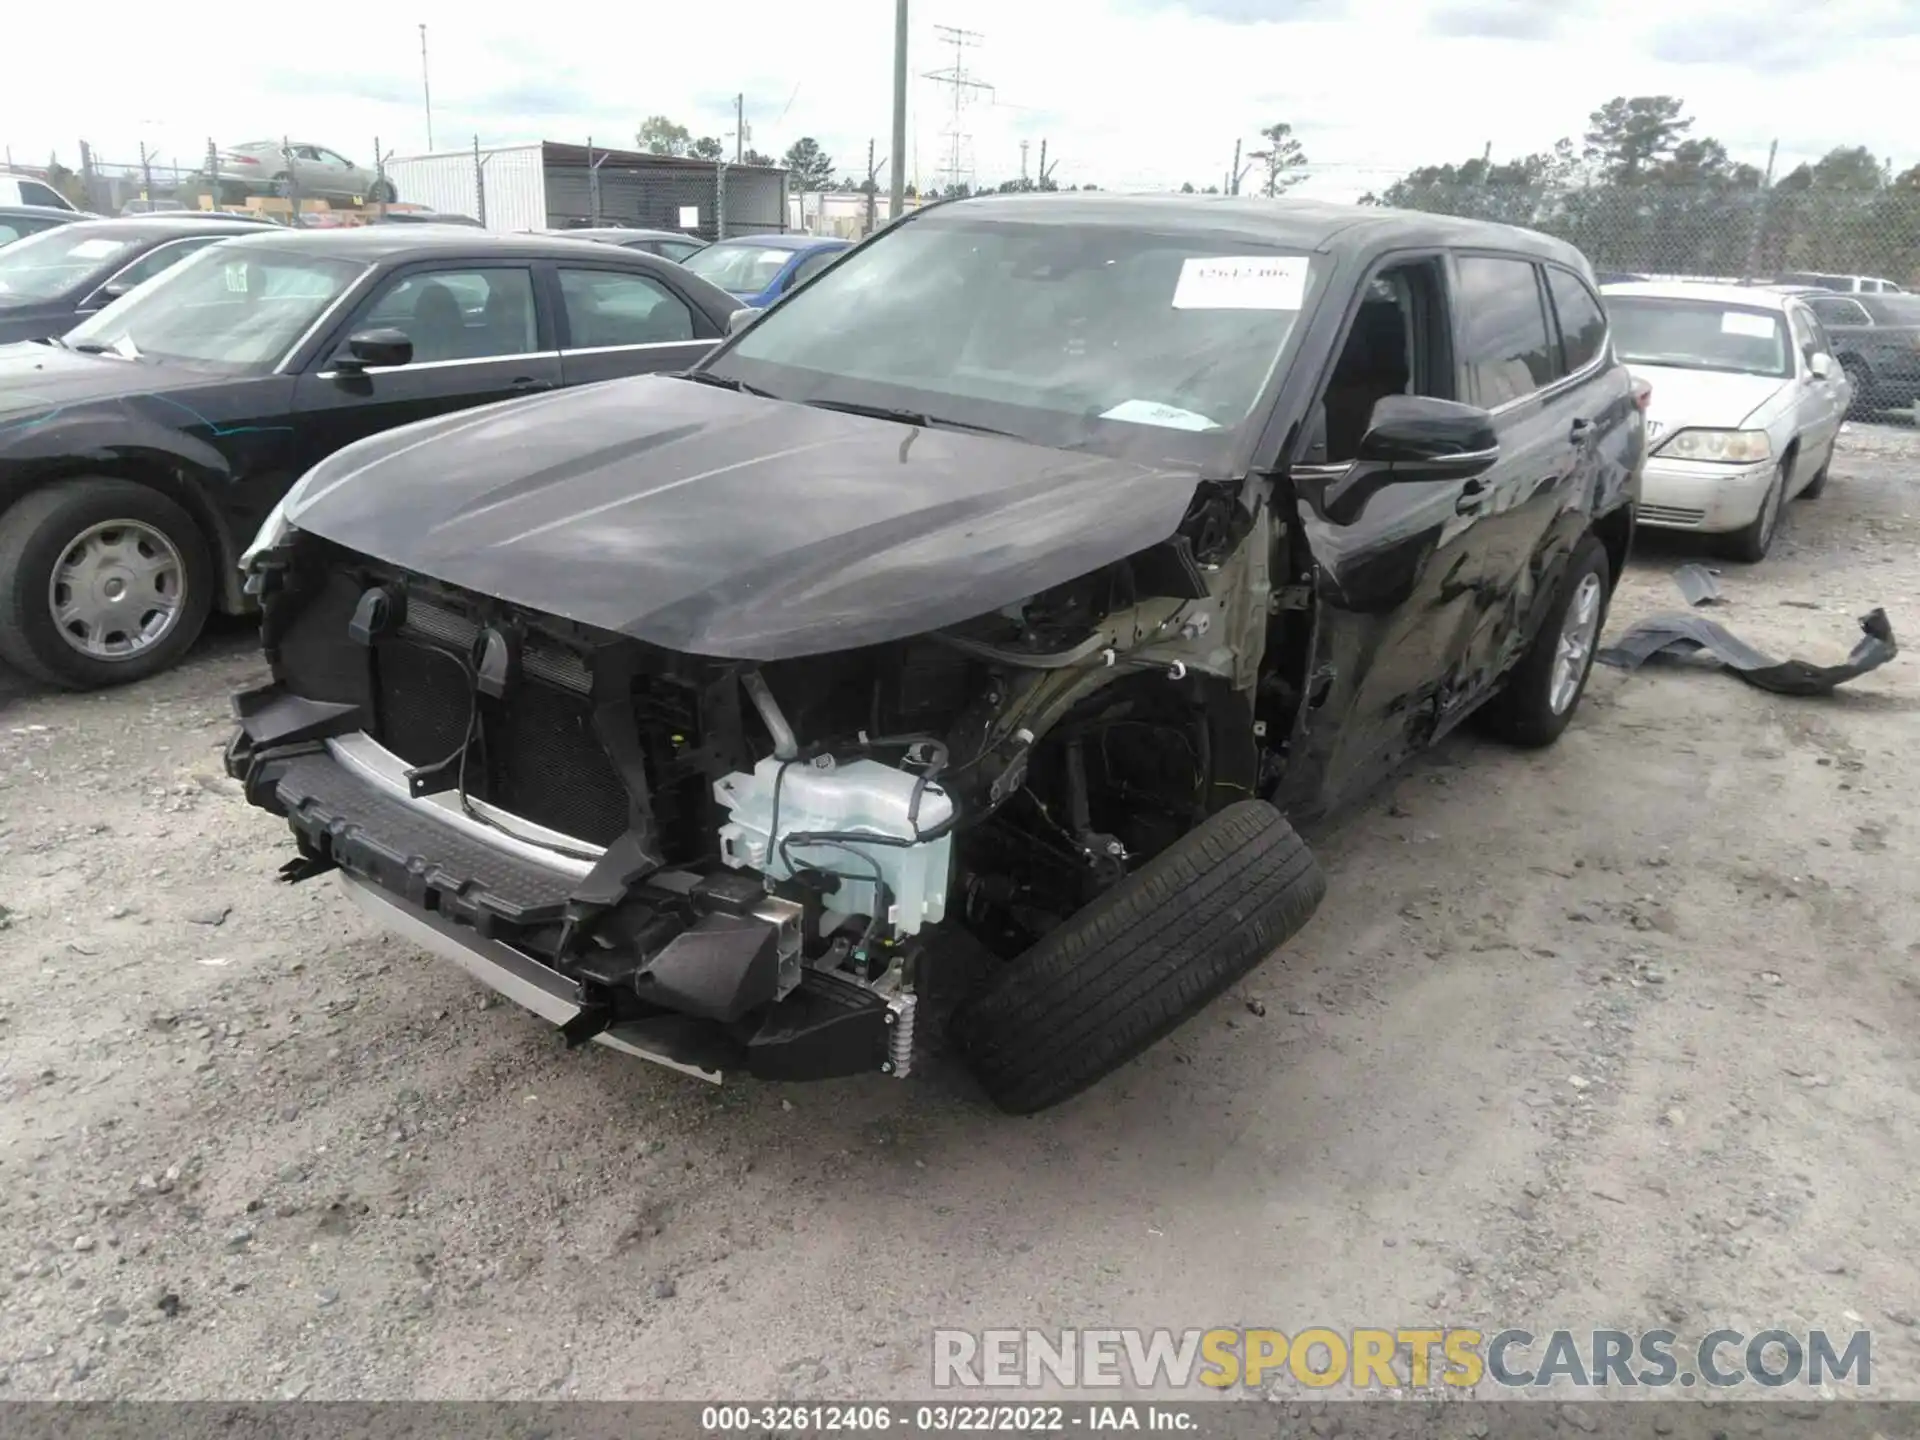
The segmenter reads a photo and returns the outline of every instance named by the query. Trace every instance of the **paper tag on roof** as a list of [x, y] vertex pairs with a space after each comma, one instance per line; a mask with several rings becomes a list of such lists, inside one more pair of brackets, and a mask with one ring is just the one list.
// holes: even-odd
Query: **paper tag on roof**
[[1239, 309], [1297, 311], [1302, 307], [1309, 262], [1304, 256], [1193, 257], [1184, 261], [1172, 301], [1172, 309]]

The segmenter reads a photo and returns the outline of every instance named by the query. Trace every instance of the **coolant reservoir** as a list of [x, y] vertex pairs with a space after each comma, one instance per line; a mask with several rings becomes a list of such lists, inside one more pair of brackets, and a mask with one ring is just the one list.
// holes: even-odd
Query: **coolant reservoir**
[[[715, 782], [715, 798], [732, 816], [719, 830], [721, 854], [727, 864], [785, 880], [791, 873], [771, 835], [775, 782], [779, 778], [778, 827], [783, 837], [802, 832], [861, 832], [910, 840], [915, 832], [908, 813], [919, 778], [907, 771], [865, 758], [822, 770], [807, 762], [783, 762], [770, 756], [758, 762], [752, 775], [736, 772]], [[786, 851], [796, 865], [841, 876], [841, 885], [827, 903], [832, 911], [849, 915], [873, 915], [875, 867], [887, 886], [892, 903], [887, 922], [902, 935], [942, 920], [949, 877], [951, 836], [904, 846], [842, 840], [833, 845], [789, 843]], [[917, 826], [923, 832], [944, 824], [953, 814], [952, 800], [942, 791], [929, 785], [922, 794]]]

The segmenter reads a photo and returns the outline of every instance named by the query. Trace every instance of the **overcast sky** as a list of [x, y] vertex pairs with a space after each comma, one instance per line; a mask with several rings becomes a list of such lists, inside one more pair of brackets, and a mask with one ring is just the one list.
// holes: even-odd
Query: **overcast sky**
[[[961, 24], [980, 34], [965, 62], [992, 89], [962, 112], [975, 179], [990, 183], [1019, 174], [1023, 138], [1035, 171], [1043, 138], [1058, 181], [1137, 190], [1221, 182], [1238, 140], [1279, 119], [1293, 124], [1315, 164], [1302, 193], [1349, 200], [1415, 165], [1476, 156], [1490, 140], [1496, 159], [1526, 153], [1583, 130], [1588, 112], [1614, 94], [1670, 93], [1738, 158], [1764, 166], [1769, 140], [1779, 139], [1781, 172], [1838, 144], [1865, 144], [1903, 169], [1920, 160], [1913, 77], [1920, 76], [1920, 0], [1183, 0], [912, 0], [909, 179], [943, 183], [951, 92], [919, 74], [954, 64], [934, 27]], [[630, 145], [641, 118], [664, 112], [703, 135], [731, 132], [734, 93], [744, 91], [752, 145], [776, 156], [801, 135], [816, 136], [842, 172], [864, 171], [868, 137], [886, 154], [890, 119], [893, 0], [732, 0], [553, 7], [355, 0], [193, 15], [163, 6], [90, 11], [98, 33], [76, 48], [73, 11], [17, 0], [3, 24], [11, 55], [65, 57], [60, 64], [12, 64], [0, 89], [0, 136], [17, 162], [76, 161], [82, 137], [107, 161], [132, 161], [141, 145], [194, 164], [211, 134], [226, 143], [285, 133], [369, 160], [374, 136], [401, 156], [426, 151], [418, 24], [428, 24], [435, 147], [539, 138]]]

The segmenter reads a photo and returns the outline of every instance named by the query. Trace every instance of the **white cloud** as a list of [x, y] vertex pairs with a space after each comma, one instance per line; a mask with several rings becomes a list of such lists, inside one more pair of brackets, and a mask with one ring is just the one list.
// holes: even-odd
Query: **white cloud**
[[[966, 62], [994, 91], [962, 112], [975, 174], [990, 183], [1019, 173], [1023, 138], [1033, 171], [1044, 139], [1058, 180], [1134, 189], [1220, 182], [1235, 146], [1275, 119], [1292, 122], [1315, 166], [1304, 193], [1349, 199], [1420, 163], [1534, 151], [1584, 129], [1587, 113], [1615, 94], [1681, 95], [1699, 133], [1720, 137], [1737, 158], [1763, 165], [1768, 140], [1779, 138], [1782, 170], [1838, 144], [1864, 144], [1903, 167], [1918, 161], [1907, 77], [1920, 72], [1920, 16], [1897, 0], [1675, 0], [1631, 14], [1586, 0], [1439, 0], [1419, 11], [1397, 0], [975, 0], [945, 7], [915, 0], [908, 170], [922, 185], [941, 181], [951, 114], [945, 91], [920, 75], [953, 63], [933, 26], [959, 22], [982, 35]], [[863, 169], [869, 137], [884, 155], [889, 134], [893, 4], [888, 0], [834, 0], [810, 7], [774, 0], [550, 11], [421, 0], [406, 8], [340, 0], [319, 9], [256, 9], [235, 25], [128, 10], [101, 19], [112, 43], [89, 47], [84, 66], [9, 66], [3, 140], [17, 161], [75, 160], [82, 137], [108, 161], [131, 161], [143, 142], [160, 158], [194, 164], [207, 144], [289, 133], [367, 158], [375, 140], [403, 155], [425, 149], [418, 22], [429, 24], [436, 149], [530, 137], [629, 145], [641, 118], [659, 112], [716, 137], [733, 128], [731, 95], [744, 90], [754, 146], [776, 155], [802, 134], [815, 135], [845, 174]], [[72, 17], [44, 5], [7, 17], [10, 54], [72, 54]]]

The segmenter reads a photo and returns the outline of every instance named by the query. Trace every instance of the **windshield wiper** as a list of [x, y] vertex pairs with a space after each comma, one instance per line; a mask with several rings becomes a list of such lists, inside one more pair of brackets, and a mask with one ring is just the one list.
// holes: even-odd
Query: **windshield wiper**
[[736, 378], [719, 375], [704, 371], [690, 370], [681, 373], [680, 378], [740, 393], [745, 393], [764, 398], [779, 399], [773, 393]]
[[927, 413], [908, 409], [830, 400], [809, 400], [803, 402], [811, 407], [868, 417], [921, 428], [950, 428], [1010, 438], [1020, 438], [1011, 432], [991, 426], [934, 416]]
[[89, 354], [99, 354], [114, 353], [111, 346], [95, 342], [87, 342], [71, 343], [60, 337], [52, 337], [55, 343], [78, 353]]

